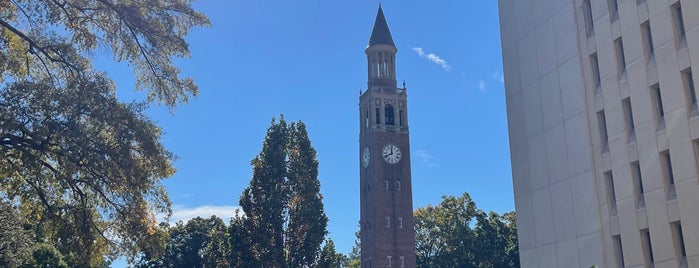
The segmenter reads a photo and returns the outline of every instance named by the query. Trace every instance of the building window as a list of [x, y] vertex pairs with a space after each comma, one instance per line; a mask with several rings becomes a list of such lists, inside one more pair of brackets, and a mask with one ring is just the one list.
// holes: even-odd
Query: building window
[[612, 216], [617, 215], [616, 199], [614, 185], [613, 176], [611, 171], [609, 171], [604, 173], [604, 178], [606, 183], [607, 189], [607, 198], [609, 206], [610, 214]]
[[588, 38], [594, 35], [594, 21], [590, 0], [584, 0], [583, 3], [583, 10], [585, 23], [586, 35]]
[[598, 60], [597, 53], [593, 53], [590, 57], [590, 61], [594, 88], [594, 93], [597, 94], [601, 92], [601, 79]]
[[642, 246], [644, 254], [645, 267], [653, 267], [654, 263], [654, 259], [652, 247], [650, 234], [648, 229], [643, 229], [639, 232], [641, 233]]
[[633, 117], [632, 107], [631, 105], [630, 98], [627, 97], [626, 99], [622, 100], [622, 106], [624, 112], [624, 116], [627, 133], [627, 141], [630, 142], [635, 141], [635, 127]]
[[686, 46], [686, 31], [680, 2], [679, 1], [674, 5], [672, 7], [672, 11], [673, 15], [676, 40], [678, 47], [682, 47]]
[[632, 163], [631, 164], [631, 172], [636, 200], [636, 207], [641, 208], [645, 207], [644, 192], [642, 180], [642, 176], [639, 162], [637, 161]]
[[389, 181], [387, 180], [384, 181], [385, 186], [385, 190], [388, 191], [389, 189]]
[[660, 84], [656, 84], [652, 86], [651, 87], [651, 97], [654, 105], [653, 106], [655, 112], [658, 130], [665, 129], [664, 111], [663, 107], [661, 91], [659, 85]]
[[365, 110], [365, 128], [368, 128], [369, 126], [369, 112], [367, 107]]
[[626, 73], [626, 66], [625, 57], [622, 38], [619, 38], [614, 41], [615, 50], [616, 50], [617, 69], [619, 73], [619, 78], [623, 77]]
[[381, 124], [380, 117], [380, 108], [376, 108], [375, 112], [376, 124]]
[[683, 82], [685, 90], [687, 95], [688, 101], [688, 109], [690, 112], [690, 116], [696, 116], [698, 113], [697, 96], [691, 68], [682, 71]]
[[613, 242], [614, 240], [615, 260], [616, 258], [617, 267], [625, 267], [624, 263], [622, 242], [619, 234], [618, 235], [612, 236]]
[[642, 36], [646, 58], [648, 63], [653, 63], [654, 61], [654, 45], [653, 45], [651, 29], [649, 21], [645, 21], [641, 26]]
[[387, 261], [388, 267], [392, 267], [392, 256], [387, 256]]
[[385, 124], [388, 125], [394, 125], [394, 109], [392, 105], [390, 104], [386, 104], [384, 110], [385, 120]]
[[679, 221], [671, 223], [673, 239], [675, 246], [675, 252], [678, 259], [680, 263], [680, 267], [687, 267], [687, 261], [686, 257], [687, 257], [685, 245], [681, 225]]
[[617, 0], [608, 0], [608, 3], [610, 15], [610, 20], [613, 21], [617, 20], [619, 16], [618, 9], [618, 4]]
[[672, 165], [669, 150], [666, 150], [660, 153], [660, 158], [663, 175], [667, 191], [667, 199], [672, 200], [676, 198], [675, 191], [675, 186], [674, 175], [672, 169]]
[[404, 267], [405, 267], [405, 258], [404, 256], [400, 256], [401, 264], [400, 268], [401, 266], [401, 268]]
[[396, 191], [400, 191], [401, 189], [401, 184], [400, 180], [397, 180], [395, 181], [396, 185]]
[[403, 110], [399, 110], [399, 126], [404, 126], [404, 114]]
[[398, 219], [398, 228], [402, 229], [403, 227], [403, 219], [404, 218], [400, 217]]
[[386, 228], [390, 228], [391, 219], [390, 215], [388, 218], [387, 216], [385, 222], [386, 224]]
[[608, 137], [606, 122], [606, 118], [604, 112], [604, 110], [600, 110], [602, 111], [597, 112], [598, 124], [600, 137], [600, 141], [602, 153], [609, 152]]

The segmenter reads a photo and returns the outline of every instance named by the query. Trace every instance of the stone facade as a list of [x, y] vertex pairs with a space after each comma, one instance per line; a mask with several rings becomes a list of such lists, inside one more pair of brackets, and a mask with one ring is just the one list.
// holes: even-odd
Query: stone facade
[[499, 0], [501, 34], [512, 167], [521, 261], [522, 267], [674, 267], [699, 267], [699, 185], [697, 161], [699, 157], [699, 116], [696, 87], [698, 80], [691, 70], [699, 70], [699, 0]]

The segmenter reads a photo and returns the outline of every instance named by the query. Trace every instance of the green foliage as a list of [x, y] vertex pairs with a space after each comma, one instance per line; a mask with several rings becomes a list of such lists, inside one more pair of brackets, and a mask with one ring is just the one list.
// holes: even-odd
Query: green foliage
[[29, 257], [32, 251], [32, 247], [33, 243], [29, 233], [22, 228], [22, 224], [18, 217], [18, 213], [12, 205], [0, 199], [0, 267], [16, 267], [24, 260]]
[[[235, 233], [236, 238], [248, 243], [249, 247], [233, 253], [241, 258], [233, 261], [249, 267], [304, 267], [314, 265], [317, 261], [321, 244], [326, 234], [327, 218], [324, 212], [318, 178], [318, 164], [315, 151], [311, 145], [304, 124], [300, 122], [288, 125], [282, 117], [279, 121], [273, 120], [267, 132], [261, 153], [252, 161], [253, 175], [249, 186], [243, 192], [240, 199], [240, 204], [245, 214], [245, 218], [241, 220], [243, 228], [235, 227], [236, 232], [244, 231], [244, 233]], [[234, 233], [228, 233], [233, 237]]]
[[316, 267], [321, 268], [336, 268], [347, 267], [349, 260], [344, 254], [338, 253], [336, 251], [334, 243], [332, 239], [327, 239], [321, 251], [321, 254], [319, 258], [318, 263]]
[[518, 254], [515, 219], [515, 214], [511, 212], [501, 216], [493, 212], [487, 214], [477, 209], [475, 203], [465, 192], [461, 197], [444, 196], [441, 203], [436, 206], [428, 206], [424, 208], [419, 208], [414, 212], [416, 236], [416, 251], [418, 267], [519, 267], [519, 258]]
[[[142, 106], [121, 104], [117, 101], [112, 84], [105, 76], [97, 75], [90, 81], [69, 81], [65, 88], [57, 89], [45, 83], [19, 82], [0, 90], [0, 150], [3, 156], [0, 162], [0, 190], [12, 200], [20, 201], [24, 221], [33, 223], [43, 238], [55, 241], [56, 248], [66, 255], [73, 251], [78, 265], [95, 266], [102, 262], [105, 254], [120, 252], [130, 252], [144, 243], [154, 234], [155, 212], [169, 213], [170, 202], [160, 180], [171, 175], [174, 170], [171, 166], [173, 156], [160, 143], [161, 130], [143, 115]], [[105, 237], [108, 230], [112, 239]]]
[[318, 163], [315, 150], [311, 145], [305, 126], [302, 122], [289, 125], [289, 141], [287, 145], [287, 186], [290, 194], [287, 206], [288, 219], [286, 231], [285, 247], [288, 267], [305, 267], [313, 265], [316, 261], [320, 246], [327, 234], [326, 230], [328, 219], [324, 212], [324, 208], [320, 191], [320, 183], [318, 179]]
[[359, 230], [355, 232], [355, 239], [354, 244], [348, 256], [348, 260], [347, 265], [348, 268], [360, 268], [361, 266], [361, 228], [359, 228]]
[[133, 68], [137, 78], [136, 90], [148, 90], [149, 98], [165, 104], [173, 108], [178, 103], [187, 100], [189, 95], [197, 95], [197, 88], [192, 79], [179, 77], [180, 71], [173, 65], [172, 57], [189, 57], [189, 48], [184, 38], [192, 27], [209, 25], [208, 19], [202, 14], [195, 11], [191, 6], [191, 0], [114, 1], [108, 0], [79, 1], [73, 0], [17, 0], [15, 1], [3, 1], [0, 7], [0, 81], [15, 80], [7, 78], [43, 80], [50, 77], [56, 84], [64, 83], [70, 77], [81, 80], [92, 72], [91, 56], [96, 50], [111, 51], [115, 61], [126, 61]]
[[0, 156], [0, 194], [19, 205], [21, 220], [31, 225], [38, 241], [44, 241], [60, 252], [61, 260], [70, 266], [99, 267], [118, 254], [134, 256], [137, 251], [160, 251], [164, 239], [155, 224], [155, 213], [170, 214], [170, 202], [160, 180], [173, 174], [172, 162], [175, 157], [161, 145], [161, 130], [143, 114], [147, 104], [123, 104], [116, 99], [114, 86], [107, 74], [96, 72], [91, 60], [96, 51], [110, 51], [116, 61], [126, 61], [136, 76], [136, 90], [146, 90], [149, 102], [163, 103], [172, 109], [198, 92], [192, 78], [182, 77], [172, 58], [189, 56], [188, 46], [184, 38], [192, 27], [209, 25], [208, 18], [191, 8], [191, 0], [120, 1], [106, 0], [14, 0], [0, 2]]
[[172, 227], [167, 226], [167, 223], [162, 225], [169, 235], [165, 243], [165, 250], [162, 255], [154, 256], [146, 254], [142, 254], [135, 266], [140, 268], [151, 267], [190, 267], [194, 268], [211, 267], [228, 267], [226, 252], [224, 248], [227, 240], [226, 233], [226, 227], [222, 219], [212, 216], [206, 219], [199, 217], [191, 219], [186, 223], [178, 222]]
[[55, 248], [51, 244], [45, 243], [39, 243], [34, 246], [32, 254], [32, 258], [28, 259], [20, 268], [40, 268], [47, 267], [62, 268], [66, 268], [70, 267], [65, 261], [63, 255]]

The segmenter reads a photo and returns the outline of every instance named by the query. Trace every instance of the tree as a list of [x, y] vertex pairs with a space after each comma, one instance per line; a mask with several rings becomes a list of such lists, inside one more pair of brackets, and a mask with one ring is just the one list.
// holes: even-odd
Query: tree
[[191, 6], [191, 0], [118, 1], [106, 0], [77, 1], [72, 0], [17, 0], [3, 2], [0, 6], [0, 56], [0, 81], [21, 80], [43, 80], [50, 77], [51, 82], [60, 84], [66, 82], [70, 77], [80, 80], [90, 77], [93, 70], [90, 57], [98, 49], [110, 50], [116, 61], [127, 61], [134, 69], [137, 79], [136, 90], [148, 90], [149, 98], [173, 107], [178, 103], [188, 100], [188, 96], [197, 94], [197, 88], [191, 78], [180, 78], [178, 68], [173, 65], [172, 57], [189, 57], [189, 49], [184, 37], [193, 26], [207, 26], [210, 22], [204, 15], [195, 11]]
[[478, 267], [519, 267], [518, 249], [516, 235], [516, 229], [513, 212], [506, 213], [502, 217], [495, 212], [485, 213], [480, 210], [476, 217], [475, 238], [478, 243], [475, 244], [475, 262]]
[[[316, 264], [321, 244], [326, 234], [327, 218], [323, 210], [322, 197], [319, 191], [320, 186], [317, 176], [318, 163], [303, 123], [292, 123], [289, 127], [283, 117], [277, 122], [274, 118], [266, 134], [261, 153], [252, 160], [253, 174], [250, 184], [243, 192], [240, 198], [240, 204], [246, 217], [242, 221], [244, 237], [235, 234], [237, 238], [251, 243], [246, 255], [239, 258], [247, 261], [241, 266], [270, 267], [302, 267]], [[238, 232], [242, 229], [236, 226], [234, 231]]]
[[21, 262], [29, 257], [32, 251], [33, 242], [28, 232], [23, 229], [21, 221], [17, 218], [18, 214], [13, 206], [3, 200], [0, 200], [0, 267], [17, 267]]
[[350, 253], [349, 252], [348, 258], [347, 267], [352, 268], [360, 268], [361, 266], [361, 228], [357, 228], [359, 229], [355, 232], [355, 241]]
[[315, 150], [311, 145], [305, 126], [302, 122], [289, 125], [289, 141], [287, 147], [288, 162], [287, 181], [290, 197], [288, 201], [288, 224], [286, 230], [286, 247], [288, 267], [306, 267], [315, 264], [321, 244], [327, 234], [326, 230], [328, 219], [324, 212], [324, 208], [320, 191], [320, 184], [318, 180], [318, 163]]
[[289, 194], [285, 183], [286, 169], [286, 149], [288, 138], [288, 131], [286, 123], [283, 118], [278, 123], [273, 119], [272, 123], [267, 132], [261, 153], [252, 160], [253, 170], [253, 176], [248, 187], [243, 191], [239, 202], [245, 214], [244, 227], [247, 231], [251, 242], [251, 249], [254, 256], [249, 266], [262, 267], [283, 267], [285, 262], [284, 249], [284, 233], [283, 229], [286, 213], [286, 206]]
[[[341, 253], [337, 253], [335, 247], [334, 243], [332, 239], [329, 238], [325, 240], [325, 243], [321, 251], [317, 266], [319, 268], [336, 268], [347, 267], [349, 260], [345, 255]], [[304, 267], [311, 267], [310, 265]]]
[[197, 94], [197, 88], [192, 79], [179, 77], [180, 72], [172, 63], [172, 57], [187, 57], [189, 53], [184, 37], [192, 27], [208, 25], [208, 18], [192, 9], [190, 0], [117, 1], [111, 0], [14, 0], [0, 2], [0, 156], [0, 193], [20, 205], [20, 216], [25, 222], [34, 224], [37, 234], [54, 245], [72, 266], [100, 266], [108, 258], [120, 254], [134, 255], [141, 248], [157, 249], [153, 244], [159, 241], [155, 220], [156, 213], [170, 214], [170, 202], [160, 180], [173, 174], [172, 162], [175, 157], [162, 146], [160, 129], [143, 114], [148, 103], [122, 104], [116, 98], [114, 84], [106, 74], [95, 71], [90, 58], [99, 50], [111, 52], [115, 60], [128, 62], [136, 75], [136, 90], [147, 90], [148, 100], [164, 104], [171, 108]]
[[254, 262], [254, 255], [252, 252], [252, 242], [245, 227], [246, 222], [245, 218], [240, 215], [239, 210], [236, 210], [235, 216], [232, 218], [228, 227], [228, 244], [229, 248], [228, 253], [228, 259], [231, 267], [237, 268], [240, 267], [246, 267], [246, 265]]
[[443, 196], [440, 205], [419, 208], [414, 212], [416, 236], [416, 251], [418, 267], [519, 267], [519, 261], [517, 249], [515, 214], [511, 212], [501, 216], [493, 212], [487, 214], [477, 208], [467, 192], [459, 197]]
[[164, 254], [157, 256], [153, 256], [144, 254], [136, 265], [138, 267], [191, 267], [195, 268], [210, 267], [227, 267], [227, 258], [224, 251], [218, 248], [226, 239], [225, 234], [226, 227], [222, 219], [214, 216], [205, 219], [200, 217], [193, 218], [185, 223], [181, 221], [177, 222], [174, 227], [168, 227], [166, 223], [163, 225], [169, 235], [166, 243]]
[[53, 245], [46, 243], [36, 243], [34, 247], [31, 258], [25, 260], [25, 262], [19, 267], [24, 268], [40, 268], [47, 267], [62, 268], [66, 268], [70, 267], [65, 261], [63, 256]]

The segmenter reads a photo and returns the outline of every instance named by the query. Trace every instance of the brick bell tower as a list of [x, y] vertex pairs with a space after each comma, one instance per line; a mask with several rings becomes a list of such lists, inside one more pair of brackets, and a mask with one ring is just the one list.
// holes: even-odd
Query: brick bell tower
[[402, 88], [397, 88], [395, 57], [397, 49], [394, 43], [380, 5], [366, 52], [368, 63], [368, 89], [360, 95], [359, 103], [360, 113], [360, 165], [361, 255], [363, 268], [382, 267], [415, 267], [416, 263], [413, 218], [409, 134], [407, 115], [407, 97], [405, 83]]

